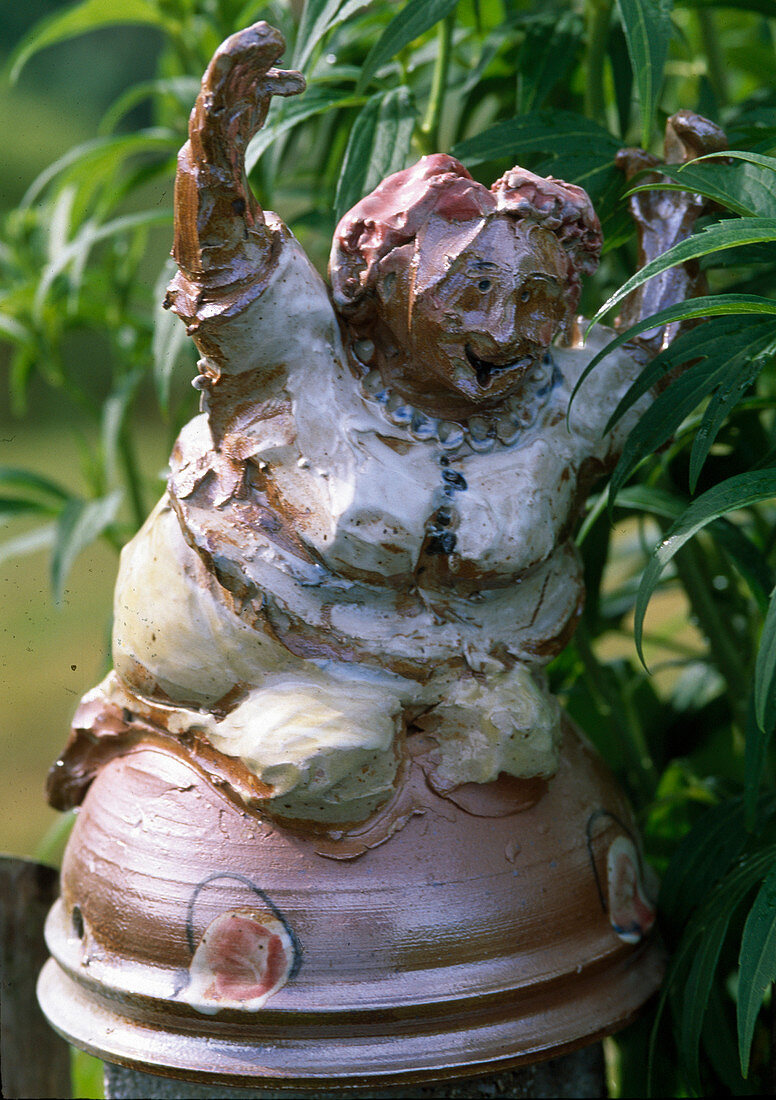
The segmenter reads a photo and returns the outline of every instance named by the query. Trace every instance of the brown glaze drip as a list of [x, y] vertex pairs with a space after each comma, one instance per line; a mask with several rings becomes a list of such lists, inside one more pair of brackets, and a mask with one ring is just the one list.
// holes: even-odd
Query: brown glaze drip
[[151, 745], [192, 763], [206, 780], [227, 795], [241, 809], [258, 810], [272, 794], [272, 788], [259, 781], [240, 760], [226, 756], [214, 748], [204, 737], [190, 731], [180, 738], [166, 730], [166, 720], [171, 708], [153, 704], [126, 693], [126, 706], [110, 702], [95, 691], [86, 696], [77, 710], [64, 752], [51, 768], [47, 778], [47, 798], [55, 809], [66, 811], [80, 805], [97, 773], [108, 761]]

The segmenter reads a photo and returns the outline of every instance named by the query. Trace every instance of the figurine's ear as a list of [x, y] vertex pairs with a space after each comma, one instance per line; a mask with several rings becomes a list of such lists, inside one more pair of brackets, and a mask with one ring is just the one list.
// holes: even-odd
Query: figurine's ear
[[569, 275], [571, 283], [578, 284], [580, 276], [592, 274], [597, 269], [602, 243], [600, 223], [587, 193], [581, 187], [551, 178], [544, 178], [516, 166], [490, 187], [497, 201], [498, 209], [519, 219], [533, 222], [553, 231], [567, 254], [569, 261]]

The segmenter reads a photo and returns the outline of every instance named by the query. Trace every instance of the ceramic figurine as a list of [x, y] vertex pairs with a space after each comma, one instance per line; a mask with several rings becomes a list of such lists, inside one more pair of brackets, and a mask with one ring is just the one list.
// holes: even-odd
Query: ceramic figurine
[[[565, 720], [542, 671], [572, 636], [585, 595], [573, 527], [592, 483], [611, 467], [648, 396], [608, 434], [603, 430], [619, 398], [676, 329], [654, 331], [606, 358], [568, 403], [581, 372], [613, 332], [597, 326], [584, 343], [576, 314], [583, 277], [595, 271], [602, 243], [598, 218], [582, 188], [515, 167], [486, 189], [453, 157], [433, 154], [385, 180], [344, 217], [334, 233], [328, 289], [280, 218], [261, 209], [244, 179], [244, 152], [275, 96], [303, 92], [302, 75], [272, 68], [284, 47], [279, 33], [261, 22], [223, 43], [206, 72], [178, 163], [174, 255], [179, 269], [165, 299], [197, 344], [202, 413], [184, 428], [174, 449], [167, 492], [122, 556], [115, 601], [114, 671], [82, 701], [66, 751], [51, 773], [50, 797], [61, 809], [86, 800], [63, 870], [63, 901], [52, 925], [52, 950], [74, 984], [105, 985], [124, 998], [157, 998], [178, 1030], [178, 1063], [143, 1052], [143, 1064], [174, 1065], [224, 1080], [259, 1077], [238, 1059], [203, 1068], [189, 1020], [215, 1014], [240, 1050], [251, 1048], [245, 1026], [289, 1027], [287, 1013], [340, 1010], [351, 1035], [369, 1006], [447, 1004], [439, 1035], [385, 1059], [339, 1036], [331, 1063], [302, 1053], [304, 1038], [261, 1069], [271, 1079], [402, 1073], [425, 1077], [511, 1062], [585, 1041], [630, 1017], [660, 979], [659, 950], [643, 941], [654, 919], [629, 809], [596, 757]], [[631, 199], [644, 262], [688, 234], [703, 207], [697, 197], [661, 192]], [[700, 291], [698, 271], [675, 269], [630, 298], [622, 324]], [[719, 129], [682, 111], [668, 122], [667, 155], [675, 161], [725, 147]], [[494, 1035], [451, 998], [492, 995]], [[133, 920], [116, 920], [115, 866], [124, 867]], [[531, 1026], [529, 1008], [503, 1007], [528, 985], [546, 997]], [[627, 173], [655, 162], [633, 149], [619, 156]], [[108, 1038], [99, 1049], [131, 1063], [134, 1056]], [[481, 870], [489, 890], [471, 887]]]

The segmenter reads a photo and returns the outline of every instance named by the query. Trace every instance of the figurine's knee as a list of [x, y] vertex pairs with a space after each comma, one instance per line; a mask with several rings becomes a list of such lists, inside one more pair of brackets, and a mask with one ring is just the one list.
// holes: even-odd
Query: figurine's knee
[[522, 778], [553, 775], [557, 767], [560, 737], [560, 707], [556, 700], [540, 688], [531, 672], [519, 664], [511, 670], [490, 676], [485, 681], [472, 676], [455, 684], [447, 697], [423, 719], [423, 728], [438, 743], [433, 753], [435, 786], [449, 788], [468, 782], [486, 783], [495, 780], [501, 772]]
[[403, 701], [390, 684], [354, 677], [344, 682], [316, 670], [279, 679], [252, 691], [222, 721], [209, 720], [207, 734], [211, 743], [226, 755], [239, 757], [258, 779], [274, 789], [266, 809], [282, 817], [329, 822], [351, 822], [363, 820], [376, 810], [393, 792], [400, 755], [397, 742], [403, 730]]

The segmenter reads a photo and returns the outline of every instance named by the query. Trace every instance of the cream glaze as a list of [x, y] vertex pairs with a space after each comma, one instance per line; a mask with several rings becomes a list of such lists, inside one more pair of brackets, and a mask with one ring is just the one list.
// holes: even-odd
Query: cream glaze
[[[531, 426], [513, 444], [482, 455], [465, 446], [448, 452], [435, 440], [417, 441], [409, 429], [389, 422], [380, 404], [365, 397], [348, 367], [326, 288], [286, 229], [267, 215], [280, 240], [277, 269], [253, 307], [220, 332], [220, 374], [245, 364], [244, 348], [252, 333], [250, 364], [258, 379], [272, 372], [273, 392], [266, 405], [251, 404], [225, 429], [220, 450], [215, 449], [206, 413], [184, 428], [173, 455], [169, 493], [123, 553], [115, 604], [114, 659], [117, 672], [134, 691], [171, 700], [222, 752], [239, 757], [262, 782], [276, 787], [276, 807], [286, 815], [332, 821], [360, 819], [385, 796], [396, 769], [396, 752], [381, 715], [416, 715], [440, 704], [445, 723], [430, 723], [443, 745], [441, 773], [447, 786], [493, 780], [501, 771], [517, 776], [551, 775], [557, 763], [558, 710], [534, 675], [562, 646], [582, 605], [581, 573], [575, 551], [565, 539], [577, 509], [580, 473], [592, 459], [604, 469], [620, 439], [601, 434], [608, 410], [632, 379], [633, 361], [621, 352], [584, 383], [568, 427], [566, 413], [571, 389], [590, 358], [612, 333], [596, 329], [587, 348], [554, 348], [554, 381]], [[441, 504], [452, 508], [460, 581], [451, 569], [435, 576], [433, 556], [424, 553], [431, 519]], [[339, 725], [321, 722], [317, 738], [309, 716], [330, 704], [333, 692], [349, 701], [340, 708]], [[277, 695], [296, 681], [297, 706], [285, 725], [275, 720]], [[240, 701], [220, 724], [189, 708], [212, 707], [231, 693]], [[342, 780], [362, 765], [357, 793]], [[272, 522], [263, 522], [262, 502], [272, 499]], [[364, 792], [364, 759], [372, 786]], [[370, 698], [376, 722], [366, 720]], [[276, 371], [283, 346], [283, 374]]]

